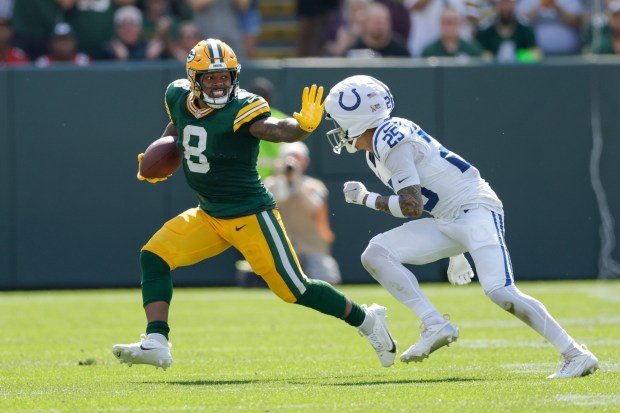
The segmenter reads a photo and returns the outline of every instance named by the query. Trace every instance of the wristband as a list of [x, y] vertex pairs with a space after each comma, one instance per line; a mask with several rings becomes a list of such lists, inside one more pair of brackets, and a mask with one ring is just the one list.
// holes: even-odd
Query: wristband
[[388, 204], [389, 210], [392, 215], [396, 217], [403, 218], [405, 218], [405, 216], [400, 208], [399, 197], [398, 195], [394, 195], [389, 197]]
[[377, 210], [376, 205], [376, 200], [379, 196], [379, 194], [372, 192], [368, 194], [368, 195], [365, 202], [365, 206], [366, 206], [369, 208]]

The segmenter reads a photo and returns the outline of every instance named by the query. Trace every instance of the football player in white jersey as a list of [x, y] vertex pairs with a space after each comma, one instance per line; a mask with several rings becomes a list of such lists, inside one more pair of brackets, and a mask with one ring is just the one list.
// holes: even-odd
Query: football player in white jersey
[[343, 147], [350, 153], [365, 149], [368, 165], [393, 194], [385, 195], [369, 192], [361, 182], [345, 182], [344, 195], [347, 202], [364, 206], [409, 220], [399, 226], [372, 238], [362, 256], [362, 262], [366, 270], [399, 301], [410, 309], [422, 320], [423, 328], [420, 339], [399, 356], [402, 362], [421, 362], [433, 352], [459, 338], [459, 328], [441, 314], [423, 293], [415, 276], [403, 263], [420, 265], [469, 252], [475, 263], [480, 283], [488, 297], [500, 307], [516, 316], [550, 342], [564, 356], [561, 369], [547, 378], [563, 378], [585, 376], [598, 369], [598, 359], [583, 345], [579, 345], [557, 322], [539, 301], [523, 293], [515, 286], [510, 258], [505, 241], [505, 232], [502, 202], [474, 166], [445, 147], [410, 120], [391, 116], [394, 100], [387, 86], [373, 77], [358, 75], [345, 79], [334, 86], [326, 99], [325, 110], [328, 119], [332, 119], [337, 127], [326, 135], [338, 155]]

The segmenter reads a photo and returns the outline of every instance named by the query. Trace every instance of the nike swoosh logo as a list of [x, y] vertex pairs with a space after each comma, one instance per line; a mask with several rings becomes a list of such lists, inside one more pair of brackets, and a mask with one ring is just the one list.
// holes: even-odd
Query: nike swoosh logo
[[150, 350], [154, 350], [156, 348], [145, 348], [141, 343], [140, 348], [141, 349], [146, 351]]
[[466, 213], [470, 210], [468, 209], [466, 209], [465, 208], [464, 213]]
[[399, 184], [403, 182], [404, 181], [410, 177], [407, 177], [401, 180], [398, 180], [398, 182]]
[[247, 225], [248, 224], [245, 224], [239, 227], [235, 227], [236, 231], [239, 231]]
[[395, 353], [396, 351], [396, 345], [391, 335], [391, 334], [388, 333], [389, 336], [393, 346], [391, 350], [388, 351], [391, 353]]

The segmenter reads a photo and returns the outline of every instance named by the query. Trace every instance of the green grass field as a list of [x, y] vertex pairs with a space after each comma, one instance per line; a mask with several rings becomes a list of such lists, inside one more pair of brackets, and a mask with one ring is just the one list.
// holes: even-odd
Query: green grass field
[[[5, 412], [441, 412], [620, 412], [620, 282], [585, 282], [519, 283], [521, 290], [541, 300], [573, 337], [587, 344], [600, 360], [601, 369], [591, 377], [567, 380], [544, 379], [559, 367], [559, 356], [549, 344], [515, 318], [496, 307], [485, 296], [478, 283], [464, 287], [445, 285], [423, 285], [426, 294], [461, 328], [461, 340], [438, 351], [422, 363], [406, 365], [398, 361], [389, 369], [383, 368], [365, 339], [343, 322], [295, 305], [286, 304], [264, 289], [176, 289], [171, 316], [174, 365], [165, 372], [143, 364], [129, 368], [118, 363], [111, 353], [112, 344], [137, 341], [145, 325], [139, 290], [36, 292], [0, 292], [0, 317], [2, 328], [0, 360], [0, 411]], [[360, 303], [377, 302], [388, 307], [388, 323], [399, 344], [399, 354], [415, 341], [419, 334], [417, 319], [378, 285], [342, 287], [347, 294]]]

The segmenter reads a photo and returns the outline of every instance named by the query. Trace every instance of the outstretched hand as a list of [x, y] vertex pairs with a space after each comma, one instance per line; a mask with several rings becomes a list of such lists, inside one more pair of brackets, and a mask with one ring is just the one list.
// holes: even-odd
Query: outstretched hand
[[301, 129], [307, 132], [312, 132], [318, 127], [323, 117], [323, 112], [325, 104], [322, 100], [324, 89], [321, 85], [318, 89], [316, 84], [312, 84], [311, 88], [305, 87], [302, 94], [302, 106], [300, 112], [296, 112], [292, 115], [298, 122]]
[[140, 173], [140, 166], [144, 155], [145, 154], [141, 153], [137, 155], [138, 161], [138, 169], [137, 178], [141, 181], [145, 180], [150, 183], [155, 183], [166, 180], [167, 178], [168, 177], [160, 178], [147, 178], [143, 177]]

